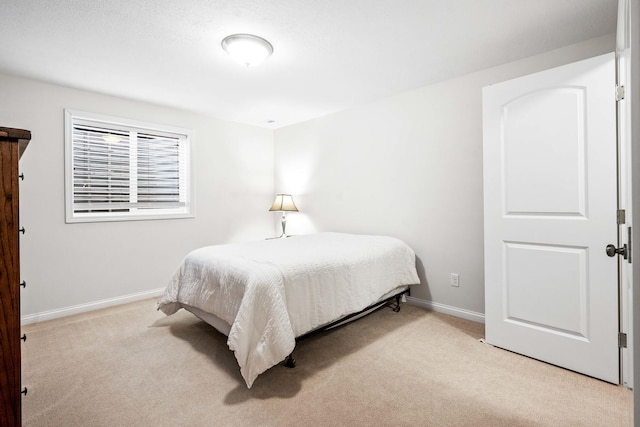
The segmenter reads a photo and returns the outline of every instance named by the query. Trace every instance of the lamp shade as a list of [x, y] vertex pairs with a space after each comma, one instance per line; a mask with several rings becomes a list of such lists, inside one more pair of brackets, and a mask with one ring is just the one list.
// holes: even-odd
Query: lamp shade
[[289, 194], [277, 194], [274, 202], [269, 211], [293, 211], [297, 212], [298, 210], [295, 204], [291, 195]]

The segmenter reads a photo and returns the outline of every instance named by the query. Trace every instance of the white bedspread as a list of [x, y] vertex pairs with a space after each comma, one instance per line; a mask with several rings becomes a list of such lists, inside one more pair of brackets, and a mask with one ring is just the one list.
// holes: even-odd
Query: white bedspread
[[175, 313], [183, 303], [216, 315], [231, 325], [227, 346], [234, 352], [247, 386], [251, 386], [258, 375], [283, 360], [293, 351], [296, 337], [347, 314], [358, 312], [378, 300], [381, 296], [399, 286], [419, 283], [413, 250], [400, 240], [383, 236], [368, 236], [337, 233], [321, 233], [294, 237], [245, 243], [210, 246], [198, 249], [188, 254], [170, 282], [157, 306], [167, 315]]

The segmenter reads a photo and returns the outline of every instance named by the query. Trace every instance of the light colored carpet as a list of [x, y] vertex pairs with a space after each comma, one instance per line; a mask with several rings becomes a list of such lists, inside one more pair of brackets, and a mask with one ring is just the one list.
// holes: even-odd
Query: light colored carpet
[[385, 308], [346, 326], [302, 341], [294, 352], [298, 366], [292, 370], [279, 365], [260, 375], [251, 389], [246, 389], [233, 354], [227, 349], [225, 337], [184, 309], [169, 318], [155, 310], [155, 300], [147, 300], [23, 327], [29, 338], [23, 346], [23, 384], [30, 389], [23, 401], [24, 426], [446, 426], [629, 426], [632, 393], [623, 387], [612, 385], [480, 343], [484, 330], [483, 325], [404, 304], [399, 314]]

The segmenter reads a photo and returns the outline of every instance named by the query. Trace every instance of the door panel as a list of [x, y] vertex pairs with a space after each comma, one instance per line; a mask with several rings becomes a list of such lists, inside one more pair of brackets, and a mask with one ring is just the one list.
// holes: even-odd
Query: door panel
[[[506, 269], [505, 280], [505, 319], [513, 324], [582, 339], [588, 337], [587, 322], [587, 307], [588, 289], [586, 281], [587, 275], [586, 248], [535, 244], [528, 244], [505, 242], [505, 250], [504, 261]], [[544, 307], [543, 312], [538, 307]]]
[[609, 54], [487, 87], [483, 90], [485, 238], [485, 292], [486, 340], [490, 344], [615, 383], [619, 381], [617, 260], [605, 254], [605, 245], [617, 242], [616, 212], [617, 208], [616, 188], [615, 72], [614, 55]]
[[[503, 108], [503, 161], [506, 210], [507, 215], [584, 215], [585, 205], [585, 121], [584, 88], [553, 88], [527, 94], [505, 104]], [[548, 124], [540, 127], [540, 123]], [[563, 141], [562, 145], [556, 142]]]

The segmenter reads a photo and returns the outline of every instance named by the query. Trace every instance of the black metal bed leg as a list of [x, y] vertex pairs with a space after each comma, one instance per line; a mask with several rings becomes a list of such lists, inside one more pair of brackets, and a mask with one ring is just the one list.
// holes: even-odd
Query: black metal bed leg
[[[404, 293], [398, 295], [396, 295], [388, 299], [387, 306], [392, 309], [396, 313], [400, 311], [401, 306], [400, 305], [401, 300]], [[391, 299], [395, 298], [395, 304], [391, 303]]]
[[293, 357], [293, 353], [292, 353], [288, 355], [286, 359], [285, 358], [284, 366], [288, 368], [295, 368], [296, 364], [295, 360]]
[[400, 305], [401, 297], [403, 294], [399, 295], [396, 295], [395, 297], [396, 301], [396, 305], [397, 306], [393, 307], [393, 311], [396, 312], [396, 313], [400, 311], [401, 306]]

